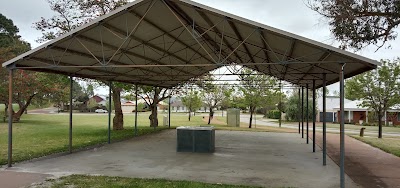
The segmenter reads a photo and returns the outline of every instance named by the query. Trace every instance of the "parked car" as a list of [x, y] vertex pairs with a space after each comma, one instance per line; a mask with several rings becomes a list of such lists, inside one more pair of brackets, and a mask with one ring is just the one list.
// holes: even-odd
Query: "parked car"
[[104, 109], [97, 109], [96, 108], [95, 113], [107, 113], [108, 111]]

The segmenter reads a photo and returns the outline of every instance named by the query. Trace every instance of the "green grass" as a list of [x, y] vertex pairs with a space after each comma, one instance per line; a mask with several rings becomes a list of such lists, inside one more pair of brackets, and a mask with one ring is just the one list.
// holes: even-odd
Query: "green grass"
[[[4, 114], [5, 106], [4, 104], [0, 104], [0, 113], [3, 112]], [[18, 104], [13, 104], [13, 108], [14, 110], [18, 110], [19, 108]]]
[[[69, 142], [69, 118], [68, 114], [54, 114], [32, 115], [28, 114], [22, 116], [21, 122], [13, 124], [13, 161], [18, 162], [52, 154], [67, 151]], [[108, 137], [108, 118], [107, 114], [77, 114], [73, 116], [73, 149], [78, 149], [94, 145], [107, 143]], [[134, 137], [134, 114], [124, 114], [124, 120], [125, 130], [117, 131], [111, 131], [111, 140], [116, 141], [123, 140]], [[165, 114], [159, 114], [159, 122], [160, 126], [155, 130], [149, 126], [149, 113], [139, 113], [138, 120], [138, 135], [144, 135], [166, 129], [168, 128], [162, 125], [162, 116]], [[186, 116], [183, 115], [171, 114], [171, 123], [172, 127], [185, 125], [189, 126], [202, 125], [207, 125], [200, 116], [192, 117], [192, 121], [188, 121]], [[0, 122], [0, 165], [7, 163], [7, 145], [8, 131], [6, 123]]]
[[[349, 124], [345, 124], [345, 128], [347, 129], [356, 130], [360, 130], [361, 128], [365, 128], [367, 129], [365, 130], [378, 132], [379, 127], [377, 126], [365, 126]], [[384, 126], [382, 127], [383, 131], [383, 132], [387, 132], [400, 133], [400, 126], [394, 127]], [[340, 125], [341, 124], [333, 123], [327, 123], [327, 128], [335, 128], [339, 129]], [[296, 125], [299, 123], [297, 122], [293, 122], [283, 121], [282, 124]], [[322, 127], [322, 123], [318, 122], [317, 122], [316, 126], [318, 127]], [[271, 120], [271, 122], [278, 123], [278, 120]], [[311, 120], [310, 121], [311, 123]]]
[[[359, 125], [345, 124], [345, 128], [347, 129], [360, 130], [362, 128], [367, 128], [365, 129], [371, 131], [375, 131], [377, 132], [379, 128], [378, 126], [363, 126]], [[382, 126], [383, 132], [395, 132], [400, 133], [400, 127], [394, 127]], [[327, 128], [339, 128], [340, 126], [340, 124], [327, 124]], [[322, 126], [322, 124], [320, 125], [318, 124], [317, 126]]]
[[400, 157], [400, 139], [398, 138], [380, 138], [382, 139], [371, 137], [367, 137], [351, 136], [354, 138], [368, 144], [372, 146], [380, 149], [388, 153], [390, 153], [396, 156]]
[[101, 188], [127, 188], [131, 187], [140, 188], [250, 188], [250, 186], [231, 185], [219, 184], [213, 184], [197, 182], [187, 181], [176, 181], [161, 179], [145, 179], [133, 178], [115, 177], [99, 176], [77, 175], [71, 175], [55, 180], [51, 180], [54, 182], [50, 182], [50, 185], [44, 187], [58, 188], [71, 187], [78, 188], [82, 187]]

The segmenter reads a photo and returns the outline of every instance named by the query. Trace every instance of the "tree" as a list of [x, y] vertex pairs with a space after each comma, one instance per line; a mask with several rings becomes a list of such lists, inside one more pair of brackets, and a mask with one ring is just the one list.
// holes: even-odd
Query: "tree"
[[89, 111], [93, 110], [93, 109], [98, 107], [99, 105], [98, 104], [94, 98], [90, 98], [87, 103], [87, 108], [88, 106]]
[[75, 29], [83, 24], [87, 23], [94, 19], [98, 17], [106, 14], [115, 9], [120, 7], [124, 5], [129, 1], [125, 0], [98, 0], [94, 1], [88, 0], [46, 0], [49, 4], [51, 10], [55, 12], [56, 14], [50, 18], [41, 17], [41, 19], [33, 24], [34, 28], [42, 32], [42, 36], [36, 42], [44, 42], [55, 38], [71, 31]]
[[266, 75], [258, 74], [254, 74], [255, 72], [249, 69], [242, 69], [239, 80], [241, 85], [240, 90], [244, 97], [244, 102], [249, 108], [250, 115], [249, 128], [253, 127], [252, 126], [252, 121], [253, 115], [257, 107], [260, 107], [266, 104], [270, 104], [273, 97], [271, 97], [273, 94], [279, 92], [276, 88], [277, 84], [275, 83], [277, 82], [275, 78]]
[[189, 118], [188, 116], [189, 122], [191, 119], [191, 112], [194, 112], [199, 109], [202, 105], [202, 101], [201, 96], [200, 96], [198, 91], [193, 91], [193, 90], [191, 91], [185, 95], [186, 96], [181, 97], [182, 102], [189, 110]]
[[308, 4], [311, 9], [317, 12], [327, 19], [330, 26], [330, 29], [336, 40], [340, 41], [342, 48], [350, 47], [358, 50], [370, 45], [376, 45], [378, 49], [385, 45], [387, 41], [395, 40], [397, 37], [397, 32], [394, 30], [400, 25], [400, 2], [397, 0], [309, 0]]
[[213, 76], [214, 75], [208, 74], [207, 75], [197, 78], [193, 81], [204, 91], [202, 93], [204, 102], [207, 107], [208, 109], [209, 107], [209, 115], [208, 124], [210, 124], [214, 114], [214, 109], [220, 106], [225, 98], [231, 94], [231, 88], [228, 88], [225, 84], [219, 85], [214, 82], [216, 81]]
[[[21, 70], [15, 70], [14, 73], [14, 79], [13, 77], [14, 85], [13, 99], [19, 106], [19, 110], [16, 112], [13, 111], [13, 121], [18, 122], [23, 113], [31, 103], [33, 99], [36, 95], [45, 95], [45, 92], [53, 88], [49, 87], [45, 87], [48, 85], [44, 85], [42, 77], [35, 73], [29, 71]], [[18, 28], [13, 24], [12, 20], [8, 19], [0, 13], [0, 64], [30, 49], [30, 44], [22, 40], [18, 33]], [[6, 112], [8, 109], [8, 95], [9, 75], [7, 70], [1, 67], [0, 72], [0, 103], [4, 103], [6, 107]]]
[[94, 85], [90, 83], [91, 84], [89, 84], [85, 87], [84, 92], [88, 97], [93, 97], [94, 95]]
[[[43, 93], [43, 95], [39, 97], [38, 96], [39, 100], [43, 99], [49, 101], [53, 103], [63, 110], [64, 110], [64, 104], [68, 104], [69, 102], [70, 88], [70, 79], [68, 76], [56, 74], [42, 73], [38, 73], [38, 72], [34, 74], [39, 78], [40, 78], [42, 86], [46, 88], [51, 88], [51, 92], [41, 93]], [[79, 85], [74, 79], [73, 86], [73, 95], [75, 100], [78, 95], [75, 93], [79, 93], [80, 92], [76, 89], [81, 87]], [[39, 105], [41, 101], [36, 100], [32, 102], [39, 102]]]
[[177, 92], [177, 89], [171, 89], [158, 87], [146, 86], [141, 86], [140, 89], [140, 93], [141, 93], [140, 97], [144, 100], [149, 107], [151, 111], [151, 115], [149, 117], [150, 123], [150, 127], [157, 127], [158, 125], [158, 106], [159, 102], [164, 100], [170, 97], [173, 93]]
[[[96, 18], [124, 5], [129, 1], [125, 0], [98, 0], [94, 1], [88, 0], [47, 0], [50, 6], [50, 9], [56, 13], [53, 17], [47, 19], [43, 17], [39, 21], [34, 23], [33, 27], [42, 32], [42, 37], [37, 40], [38, 42], [42, 42], [53, 39], [74, 29]], [[123, 115], [120, 101], [121, 97], [121, 93], [125, 87], [129, 87], [129, 85], [120, 83], [114, 83], [111, 88], [115, 111], [115, 115], [113, 119], [113, 130], [123, 130]], [[103, 82], [103, 84], [109, 84], [104, 82]]]
[[[285, 107], [286, 119], [292, 121], [298, 121], [299, 117], [300, 114], [301, 116], [301, 107], [299, 108], [300, 103], [301, 105], [301, 97], [299, 100], [299, 93], [297, 89], [295, 89], [289, 97], [286, 102]], [[308, 100], [308, 118], [311, 119], [312, 119], [312, 107], [313, 109], [312, 101], [312, 97], [307, 99], [306, 95], [305, 94], [304, 99], [305, 99], [303, 103], [303, 120], [306, 119], [307, 115], [306, 117], [307, 111], [306, 112], [307, 106], [307, 101], [305, 100]]]
[[361, 106], [366, 107], [373, 109], [378, 116], [378, 121], [379, 129], [378, 138], [382, 138], [382, 118], [387, 110], [400, 102], [400, 84], [399, 80], [400, 72], [400, 60], [399, 58], [393, 61], [394, 62], [381, 60], [382, 65], [376, 69], [356, 76], [351, 78], [346, 81], [345, 94], [347, 99], [355, 99], [362, 100]]

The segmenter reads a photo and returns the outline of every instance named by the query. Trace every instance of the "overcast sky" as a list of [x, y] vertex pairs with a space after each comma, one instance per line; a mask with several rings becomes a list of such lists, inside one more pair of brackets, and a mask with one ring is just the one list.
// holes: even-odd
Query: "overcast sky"
[[[337, 46], [337, 42], [334, 41], [328, 26], [322, 17], [308, 8], [305, 4], [306, 0], [217, 0], [194, 0], [197, 2], [255, 21], [290, 32], [331, 45]], [[7, 17], [13, 20], [15, 25], [20, 29], [20, 34], [24, 40], [28, 41], [34, 47], [40, 45], [34, 41], [41, 36], [41, 33], [32, 28], [32, 23], [39, 20], [41, 17], [50, 18], [54, 13], [50, 10], [46, 0], [0, 0], [0, 12]], [[391, 42], [391, 48], [382, 48], [376, 53], [376, 47], [372, 46], [356, 53], [376, 60], [385, 59], [393, 59], [399, 56], [400, 48], [399, 38], [396, 42]], [[334, 86], [331, 90], [335, 90]]]

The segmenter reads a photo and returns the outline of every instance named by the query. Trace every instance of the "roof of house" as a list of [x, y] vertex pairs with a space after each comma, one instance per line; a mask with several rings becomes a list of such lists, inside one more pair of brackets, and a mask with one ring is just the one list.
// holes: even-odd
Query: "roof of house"
[[[329, 111], [333, 111], [336, 106], [340, 104], [340, 97], [336, 96], [326, 96], [326, 110]], [[322, 97], [318, 97], [317, 102], [317, 110], [321, 112], [322, 112], [323, 108], [322, 99]], [[352, 100], [344, 99], [345, 101], [345, 103], [349, 102]]]
[[[362, 107], [362, 105], [361, 105], [363, 101], [359, 100], [354, 100], [356, 101], [345, 102], [344, 106], [344, 110], [347, 111], [371, 111], [371, 109], [366, 107]], [[396, 105], [394, 106], [388, 110], [386, 111], [391, 112], [400, 112], [400, 106], [398, 105]], [[336, 106], [333, 108], [336, 110], [340, 110], [340, 104]]]
[[121, 106], [136, 106], [136, 105], [135, 101], [127, 101], [123, 103], [121, 103]]
[[90, 98], [92, 98], [98, 103], [103, 101], [106, 100], [106, 99], [101, 96], [97, 95], [95, 95]]

